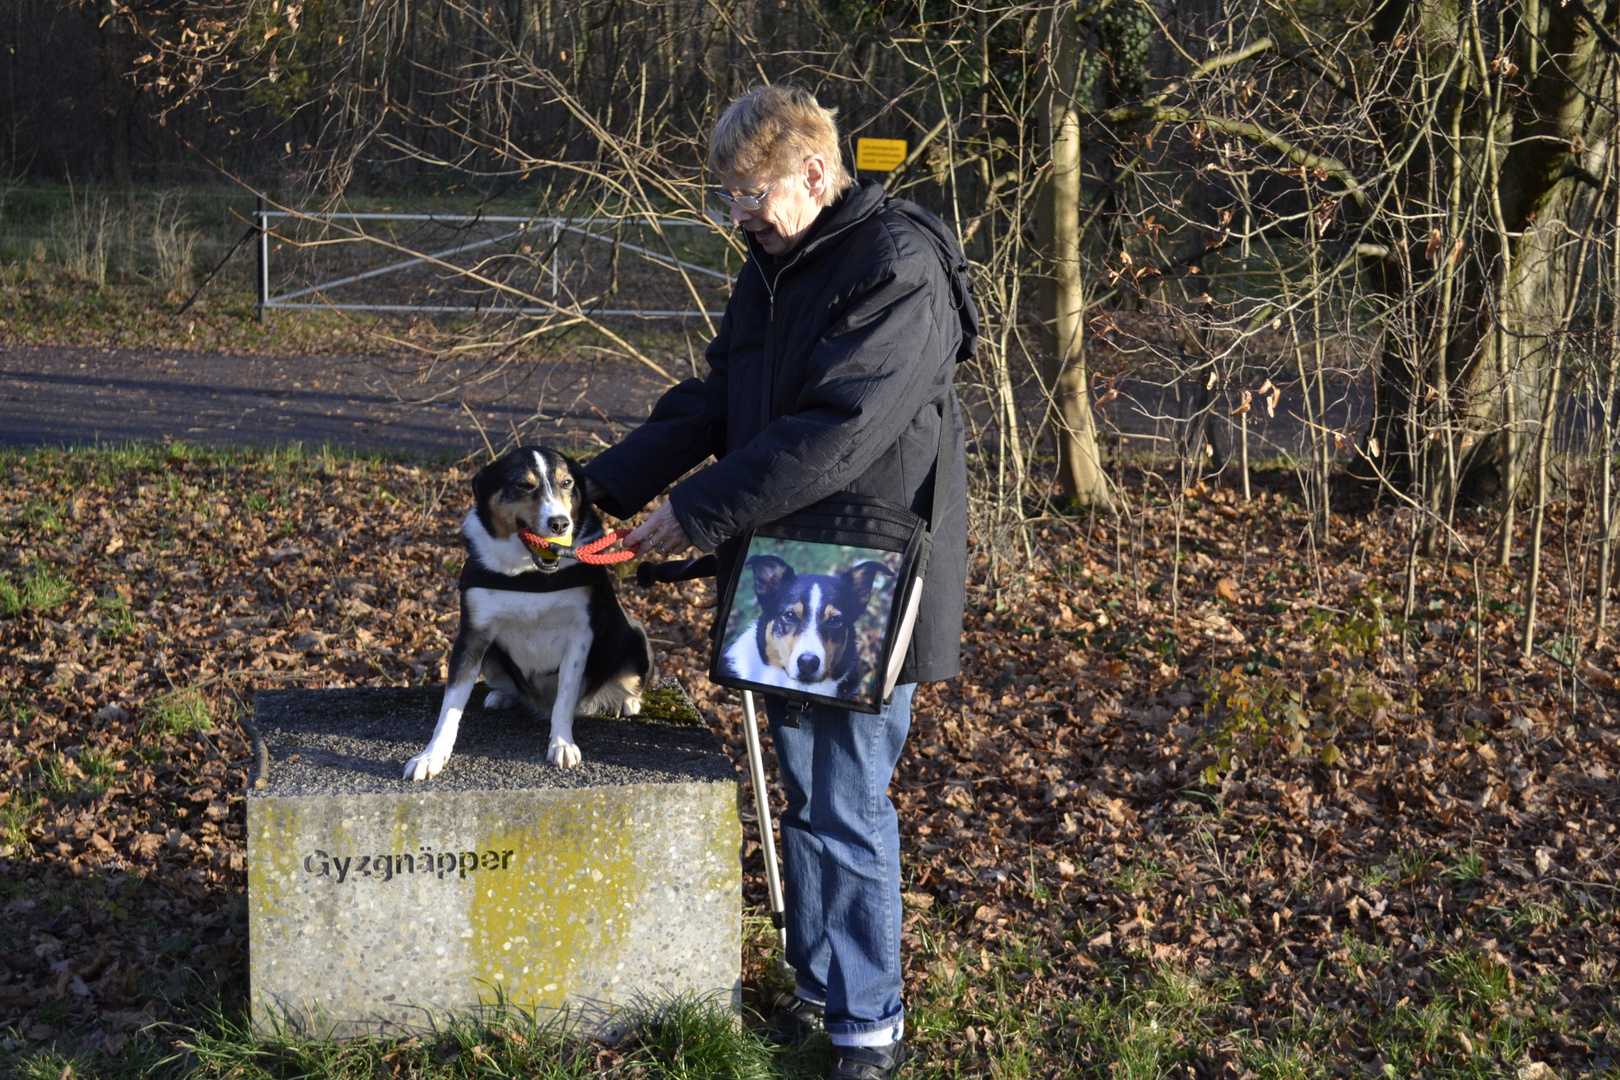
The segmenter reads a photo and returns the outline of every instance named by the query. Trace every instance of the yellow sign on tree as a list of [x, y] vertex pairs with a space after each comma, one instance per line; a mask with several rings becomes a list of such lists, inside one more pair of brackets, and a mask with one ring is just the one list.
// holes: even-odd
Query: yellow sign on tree
[[906, 159], [909, 144], [904, 140], [861, 138], [857, 140], [856, 167], [857, 171], [872, 171], [889, 172], [900, 166]]

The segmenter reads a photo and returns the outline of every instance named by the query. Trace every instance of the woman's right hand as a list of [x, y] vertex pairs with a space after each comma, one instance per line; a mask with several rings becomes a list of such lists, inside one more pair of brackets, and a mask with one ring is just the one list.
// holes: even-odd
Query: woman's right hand
[[677, 555], [691, 547], [691, 543], [673, 512], [667, 499], [639, 526], [623, 539], [622, 545], [635, 551], [642, 557], [649, 555]]

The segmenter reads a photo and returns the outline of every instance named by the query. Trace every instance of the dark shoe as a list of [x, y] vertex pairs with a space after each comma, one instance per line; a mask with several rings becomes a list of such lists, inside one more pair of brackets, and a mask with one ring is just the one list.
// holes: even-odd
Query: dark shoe
[[791, 993], [779, 1003], [771, 1019], [767, 1032], [767, 1039], [775, 1045], [788, 1045], [802, 1040], [824, 1030], [824, 1006], [807, 1000]]
[[834, 1045], [829, 1080], [888, 1080], [898, 1075], [906, 1056], [904, 1041], [897, 1041], [885, 1047], [850, 1047]]

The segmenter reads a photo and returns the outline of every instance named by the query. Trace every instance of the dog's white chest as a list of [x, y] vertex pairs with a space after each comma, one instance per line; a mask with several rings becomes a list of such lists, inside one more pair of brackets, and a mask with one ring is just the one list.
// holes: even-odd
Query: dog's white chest
[[549, 674], [558, 670], [570, 645], [592, 635], [588, 607], [589, 589], [582, 587], [550, 593], [524, 593], [478, 588], [468, 590], [465, 599], [473, 626], [493, 639], [525, 674]]

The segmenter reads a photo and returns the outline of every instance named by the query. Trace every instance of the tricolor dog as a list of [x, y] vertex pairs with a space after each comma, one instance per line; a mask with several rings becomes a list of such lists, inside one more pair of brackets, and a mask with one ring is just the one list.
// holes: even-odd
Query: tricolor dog
[[743, 680], [833, 697], [850, 697], [862, 674], [855, 637], [855, 625], [866, 610], [877, 574], [892, 573], [884, 564], [871, 560], [858, 563], [837, 575], [801, 575], [776, 555], [758, 555], [748, 560], [761, 613], [723, 654], [723, 672]]
[[[600, 519], [584, 498], [584, 478], [575, 462], [548, 448], [519, 448], [483, 468], [473, 479], [474, 504], [462, 525], [467, 556], [460, 583], [460, 623], [449, 661], [448, 681], [436, 727], [427, 748], [404, 766], [405, 778], [419, 781], [440, 774], [451, 756], [463, 712], [480, 672], [490, 688], [484, 709], [510, 708], [522, 701], [550, 714], [548, 760], [561, 768], [579, 765], [582, 755], [572, 736], [575, 715], [608, 712], [632, 716], [640, 711], [642, 693], [653, 673], [653, 660], [645, 629], [622, 612], [608, 567], [578, 562], [571, 550], [603, 533]], [[535, 553], [520, 536], [520, 530], [545, 538], [550, 544]]]

